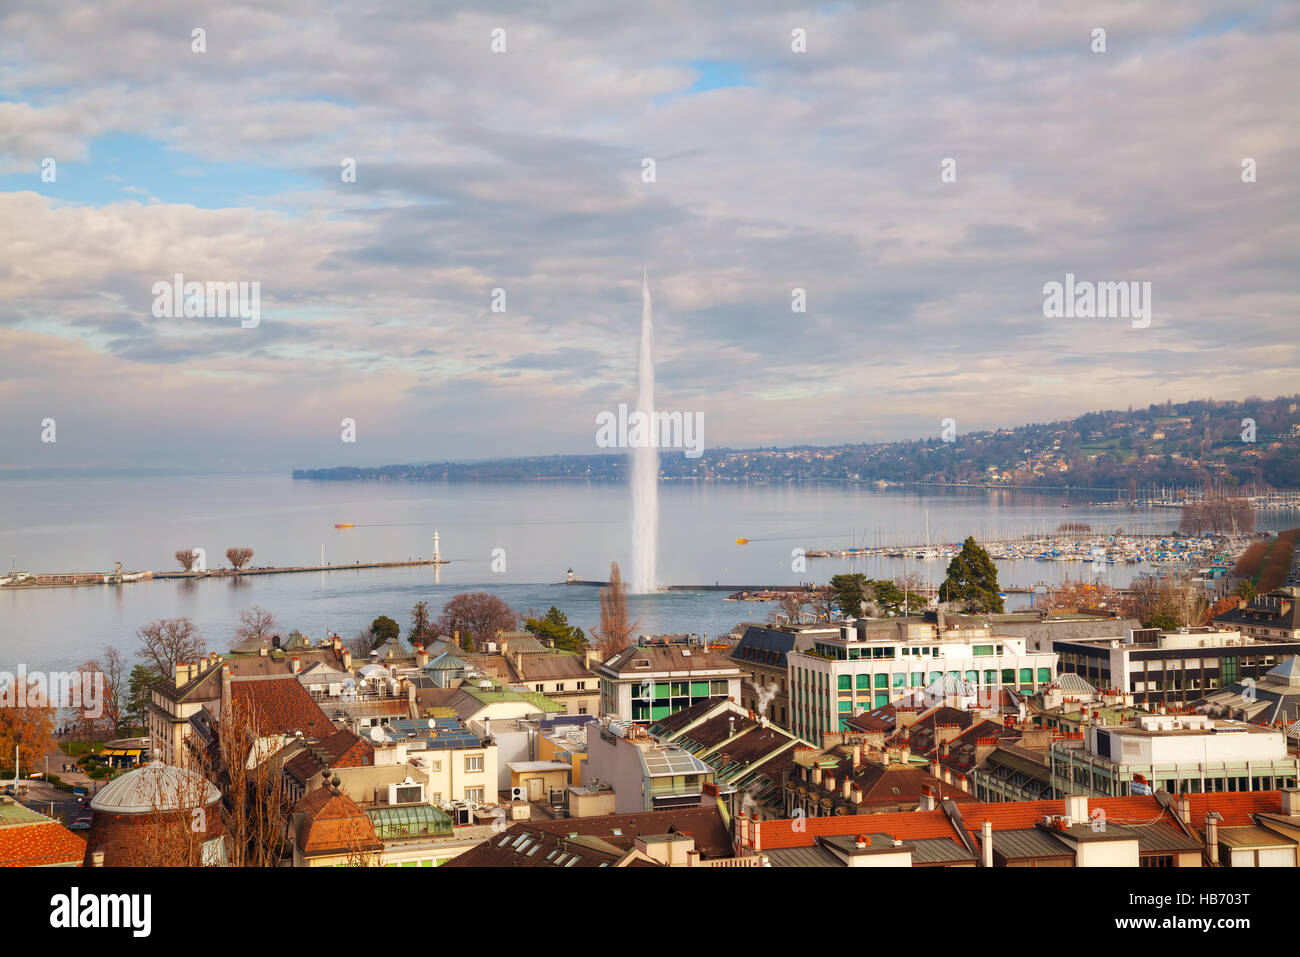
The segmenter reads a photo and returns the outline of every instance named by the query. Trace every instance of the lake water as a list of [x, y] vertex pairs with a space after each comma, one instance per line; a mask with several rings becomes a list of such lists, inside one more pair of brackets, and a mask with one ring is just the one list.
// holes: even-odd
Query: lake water
[[[297, 628], [315, 639], [329, 631], [352, 636], [381, 613], [407, 627], [414, 602], [427, 599], [435, 615], [455, 592], [492, 590], [521, 613], [557, 605], [585, 631], [600, 620], [596, 588], [557, 585], [571, 566], [578, 578], [604, 580], [613, 560], [628, 574], [631, 560], [629, 490], [625, 485], [550, 482], [462, 484], [309, 482], [267, 475], [182, 478], [131, 478], [0, 481], [0, 563], [33, 572], [93, 571], [178, 569], [174, 551], [201, 546], [211, 567], [222, 567], [227, 547], [250, 546], [254, 565], [298, 565], [333, 564], [429, 557], [436, 527], [448, 565], [191, 581], [158, 580], [116, 586], [0, 590], [0, 670], [72, 667], [110, 645], [134, 653], [137, 629], [157, 618], [187, 616], [197, 623], [213, 649], [227, 648], [241, 610], [257, 604], [276, 613], [283, 631]], [[900, 544], [958, 542], [967, 535], [1007, 537], [1056, 529], [1063, 520], [1128, 531], [1168, 531], [1177, 526], [1177, 510], [1138, 512], [1085, 507], [1094, 493], [1064, 494], [1001, 490], [882, 490], [858, 487], [663, 483], [660, 489], [659, 579], [662, 584], [775, 584], [825, 580], [842, 570], [889, 578], [903, 570], [902, 561], [855, 558], [810, 560], [803, 574], [792, 571], [791, 549]], [[765, 620], [769, 605], [724, 602], [716, 591], [633, 596], [630, 604], [643, 632], [723, 633], [741, 620]], [[1002, 584], [1028, 584], [1081, 574], [1076, 563], [999, 562]], [[907, 564], [933, 582], [943, 579], [944, 561]], [[1294, 526], [1294, 514], [1260, 513], [1262, 527]], [[1135, 570], [1116, 564], [1102, 574], [1114, 584], [1126, 584]], [[493, 570], [494, 549], [503, 549], [504, 570]]]

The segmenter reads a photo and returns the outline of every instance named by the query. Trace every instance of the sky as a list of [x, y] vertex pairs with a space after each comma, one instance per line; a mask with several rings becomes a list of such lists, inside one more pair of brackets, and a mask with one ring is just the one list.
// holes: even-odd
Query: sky
[[[799, 6], [770, 3], [513, 4], [369, 2], [194, 3], [161, 12], [152, 0], [106, 0], [92, 4], [8, 0], [0, 6], [0, 471], [101, 469], [267, 470], [597, 451], [596, 416], [634, 401], [643, 269], [654, 300], [658, 409], [702, 414], [706, 448], [880, 441], [936, 436], [950, 417], [960, 433], [1159, 401], [1289, 394], [1300, 379], [1297, 90], [1300, 4], [1264, 2], [895, 2]], [[1046, 317], [1044, 284], [1077, 281], [1150, 283], [1150, 324], [1119, 315]], [[257, 283], [258, 319], [157, 314], [155, 282]]]

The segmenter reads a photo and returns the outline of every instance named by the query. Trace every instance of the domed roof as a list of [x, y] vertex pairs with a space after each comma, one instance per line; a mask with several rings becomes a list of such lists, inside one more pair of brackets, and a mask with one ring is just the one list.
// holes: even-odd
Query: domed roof
[[93, 797], [90, 808], [95, 811], [114, 814], [140, 814], [197, 807], [199, 794], [203, 795], [202, 804], [209, 805], [220, 800], [221, 795], [218, 789], [197, 772], [163, 764], [158, 761], [153, 761], [110, 782]]

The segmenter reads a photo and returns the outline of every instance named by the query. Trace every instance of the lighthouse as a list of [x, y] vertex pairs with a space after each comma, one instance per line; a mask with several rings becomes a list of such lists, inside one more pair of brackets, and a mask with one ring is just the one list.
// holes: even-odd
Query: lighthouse
[[440, 543], [438, 531], [436, 529], [433, 538], [433, 561], [436, 563], [440, 561]]

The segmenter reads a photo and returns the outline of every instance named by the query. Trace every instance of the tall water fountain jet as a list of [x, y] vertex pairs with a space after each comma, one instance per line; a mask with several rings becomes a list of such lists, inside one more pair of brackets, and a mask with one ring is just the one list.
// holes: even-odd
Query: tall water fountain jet
[[[632, 490], [633, 504], [633, 562], [632, 589], [634, 593], [649, 593], [655, 589], [658, 518], [657, 485], [659, 462], [658, 446], [652, 442], [644, 442], [633, 450]], [[648, 286], [648, 272], [643, 272], [641, 339], [639, 353], [637, 411], [644, 413], [646, 423], [654, 422], [653, 308]]]

